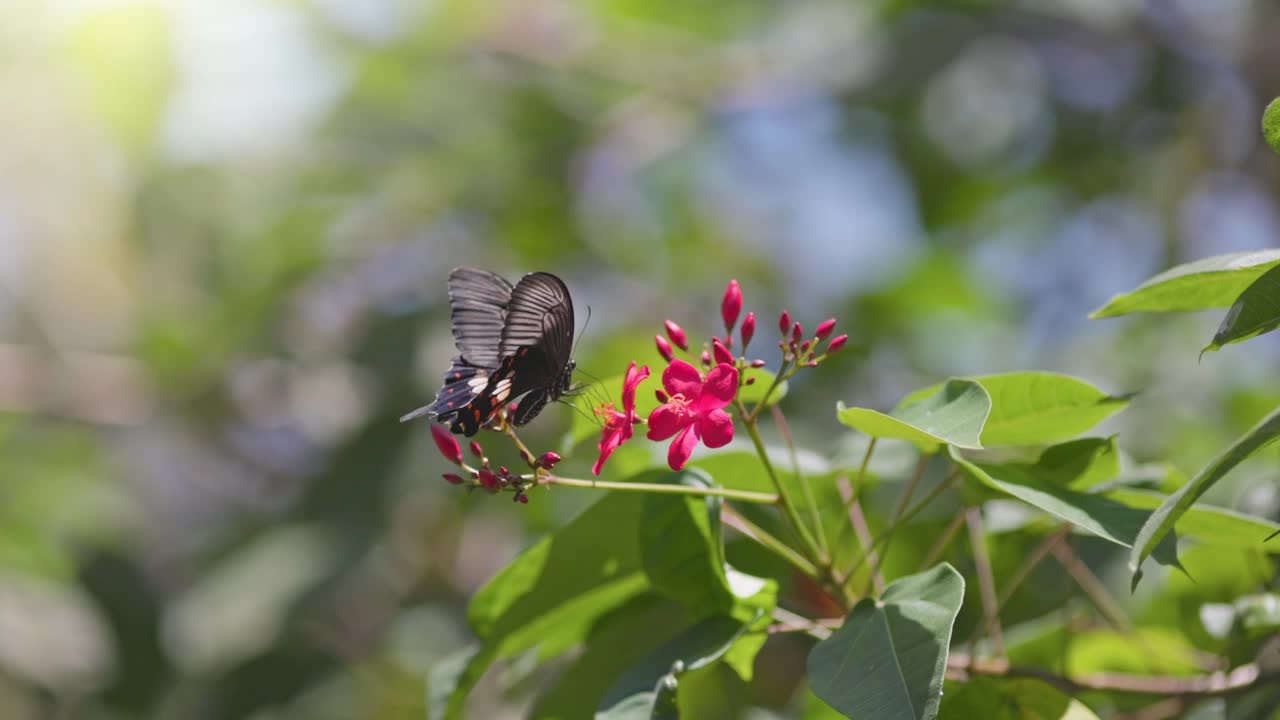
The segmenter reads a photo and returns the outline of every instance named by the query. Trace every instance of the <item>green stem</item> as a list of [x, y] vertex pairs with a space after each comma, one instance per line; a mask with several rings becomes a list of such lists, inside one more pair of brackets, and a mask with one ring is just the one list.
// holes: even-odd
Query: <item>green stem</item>
[[726, 505], [722, 507], [721, 516], [725, 523], [754, 540], [814, 580], [820, 580], [820, 571], [814, 564], [797, 552], [784, 542], [753, 523], [730, 506]]
[[[805, 546], [809, 558], [816, 560], [822, 560], [823, 556], [805, 524], [801, 520], [797, 511], [786, 495], [782, 484], [769, 458], [755, 421], [749, 417], [743, 417], [743, 422], [753, 443], [758, 456], [778, 493], [777, 498], [777, 504], [782, 510], [792, 528]], [[741, 402], [739, 403], [740, 413], [742, 410]]]
[[877, 562], [873, 569], [873, 576], [881, 572], [879, 565], [887, 557], [894, 532], [903, 522], [902, 518], [903, 514], [927, 468], [932, 455], [922, 455], [918, 462], [915, 470], [907, 486], [900, 497], [891, 522], [885, 532], [883, 547], [877, 558]]
[[878, 437], [872, 437], [865, 453], [858, 473], [851, 489], [851, 494], [848, 503], [850, 507], [859, 501], [859, 494], [863, 485], [864, 485], [866, 473], [869, 463], [878, 441]]
[[805, 498], [809, 508], [814, 530], [816, 532], [819, 548], [824, 558], [830, 556], [830, 551], [827, 543], [826, 536], [818, 506], [807, 478], [804, 477], [801, 471], [796, 444], [780, 407], [775, 404], [770, 409], [784, 441], [787, 445], [795, 479], [801, 486], [805, 494]]
[[621, 482], [577, 479], [538, 474], [523, 476], [534, 481], [538, 485], [574, 487], [665, 494], [674, 494], [704, 497], [714, 496], [732, 500], [753, 503], [782, 505], [780, 495], [722, 488], [702, 488], [683, 485], [647, 483]]

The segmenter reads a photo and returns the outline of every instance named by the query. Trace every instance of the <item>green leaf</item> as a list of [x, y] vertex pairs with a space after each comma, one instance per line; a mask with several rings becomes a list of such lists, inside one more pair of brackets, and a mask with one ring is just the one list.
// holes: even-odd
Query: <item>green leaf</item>
[[945, 720], [968, 720], [975, 717], [984, 720], [1097, 720], [1097, 716], [1084, 704], [1041, 680], [1026, 678], [1004, 678], [974, 677], [966, 682], [948, 682], [939, 717]]
[[1270, 269], [1251, 284], [1234, 302], [1221, 323], [1211, 342], [1201, 352], [1216, 351], [1225, 345], [1240, 342], [1280, 327], [1280, 265]]
[[832, 707], [851, 718], [908, 718], [927, 720], [937, 715], [952, 628], [964, 597], [964, 580], [954, 568], [945, 563], [919, 574], [903, 577], [890, 584], [880, 599], [865, 598], [853, 608], [840, 629], [811, 649], [807, 663], [812, 692]]
[[991, 397], [981, 384], [967, 379], [952, 379], [927, 396], [909, 398], [889, 415], [865, 408], [847, 408], [842, 402], [838, 406], [838, 419], [844, 424], [873, 437], [910, 440], [925, 452], [935, 452], [940, 445], [947, 444], [965, 448], [982, 448], [979, 438], [992, 406]]
[[1175, 525], [1193, 504], [1219, 480], [1242, 461], [1280, 437], [1280, 407], [1265, 417], [1206, 466], [1189, 482], [1167, 498], [1146, 520], [1131, 550], [1129, 566], [1133, 574], [1131, 584], [1134, 588], [1142, 577], [1141, 564], [1173, 529]]
[[[697, 617], [726, 612], [732, 605], [734, 599], [725, 576], [720, 527], [721, 498], [702, 498], [646, 493], [640, 527], [639, 545], [644, 571], [655, 590], [686, 607]], [[677, 476], [684, 484], [711, 487], [709, 477], [699, 470], [694, 469]]]
[[[613, 492], [591, 506], [570, 523], [523, 552], [475, 594], [468, 609], [468, 620], [483, 645], [455, 675], [457, 679], [441, 719], [460, 718], [466, 695], [492, 662], [536, 647], [540, 659], [555, 657], [583, 639], [599, 617], [648, 589], [638, 545], [644, 495]], [[660, 482], [672, 472], [643, 474], [643, 481]]]
[[427, 717], [431, 720], [447, 717], [450, 700], [463, 682], [463, 678], [469, 668], [481, 653], [482, 649], [480, 645], [474, 644], [463, 648], [433, 664], [428, 675], [427, 688]]
[[1125, 632], [1108, 629], [1073, 631], [1065, 653], [1066, 674], [1074, 676], [1098, 673], [1124, 673], [1138, 675], [1193, 675], [1200, 671], [1194, 648], [1179, 629], [1156, 627], [1141, 627]]
[[[1191, 507], [1178, 522], [1178, 531], [1181, 536], [1193, 538], [1203, 544], [1276, 553], [1280, 553], [1280, 542], [1267, 542], [1266, 538], [1280, 529], [1280, 525], [1266, 519], [1249, 515], [1225, 508], [1201, 505]], [[1149, 511], [1157, 508], [1168, 498], [1164, 494], [1150, 491], [1129, 489], [1119, 489], [1105, 493], [1106, 497], [1116, 500], [1130, 507]]]
[[1236, 627], [1248, 638], [1260, 638], [1280, 631], [1280, 594], [1272, 593], [1265, 593], [1239, 597], [1234, 603]]
[[[1072, 489], [1073, 481], [1054, 472], [1042, 472], [1040, 463], [979, 463], [971, 461], [952, 450], [951, 459], [971, 478], [991, 488], [1014, 497], [1114, 543], [1127, 547], [1132, 546], [1145, 518], [1144, 512], [1107, 497]], [[1157, 560], [1164, 564], [1177, 566], [1176, 543], [1171, 539], [1160, 546]], [[1072, 442], [1077, 451], [1088, 452], [1087, 446]], [[1093, 474], [1087, 466], [1080, 471], [1085, 476]], [[1055, 462], [1062, 459], [1060, 455], [1055, 455]], [[1055, 470], [1062, 465], [1054, 465]]]
[[1265, 109], [1262, 119], [1262, 130], [1264, 138], [1273, 151], [1280, 155], [1280, 97], [1271, 101]]
[[755, 658], [767, 639], [766, 630], [772, 622], [772, 614], [777, 605], [778, 585], [777, 580], [754, 577], [726, 566], [726, 574], [735, 599], [731, 615], [746, 625], [746, 630], [733, 644], [723, 656], [723, 661], [745, 682], [750, 682], [753, 676]]
[[[743, 371], [744, 382], [749, 379], [754, 378], [753, 384], [742, 387], [739, 392], [739, 396], [749, 407], [760, 401], [775, 379], [776, 374], [765, 368], [748, 368]], [[787, 394], [789, 390], [789, 385], [787, 381], [782, 381], [770, 394], [766, 406], [772, 406], [781, 401]]]
[[[983, 446], [1048, 444], [1073, 438], [1088, 430], [1104, 419], [1128, 406], [1128, 398], [1110, 396], [1085, 381], [1063, 374], [1034, 371], [1023, 371], [967, 378], [981, 384], [991, 396], [992, 408], [980, 435]], [[910, 394], [903, 403], [911, 402], [937, 390], [941, 386], [935, 385]]]
[[705, 667], [721, 659], [748, 628], [740, 620], [727, 616], [716, 616], [702, 621], [684, 631], [652, 652], [621, 676], [606, 695], [597, 718], [605, 717], [615, 720], [626, 718], [675, 717], [663, 703], [674, 699], [662, 697], [668, 690], [673, 697], [679, 675]]
[[1263, 274], [1280, 262], [1280, 250], [1269, 249], [1216, 256], [1177, 266], [1149, 279], [1135, 290], [1115, 296], [1106, 305], [1089, 315], [1093, 319], [1117, 316], [1135, 312], [1185, 312], [1227, 307], [1251, 284]]

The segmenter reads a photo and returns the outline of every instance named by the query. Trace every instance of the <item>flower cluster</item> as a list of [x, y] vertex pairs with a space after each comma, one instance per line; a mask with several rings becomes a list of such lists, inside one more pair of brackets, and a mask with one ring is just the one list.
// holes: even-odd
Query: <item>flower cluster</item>
[[[444, 473], [443, 478], [449, 483], [455, 485], [466, 485], [472, 488], [481, 488], [493, 495], [507, 489], [514, 493], [513, 500], [528, 504], [528, 497], [525, 491], [532, 483], [530, 478], [511, 472], [506, 466], [499, 466], [495, 471], [479, 442], [471, 441], [468, 446], [471, 453], [480, 463], [480, 467], [472, 467], [465, 462], [459, 440], [442, 424], [433, 424], [431, 428], [432, 437], [438, 449], [447, 460], [456, 465], [465, 473], [465, 477], [456, 473]], [[522, 452], [525, 460], [535, 470], [552, 468], [562, 459], [556, 452], [547, 452], [535, 458]]]

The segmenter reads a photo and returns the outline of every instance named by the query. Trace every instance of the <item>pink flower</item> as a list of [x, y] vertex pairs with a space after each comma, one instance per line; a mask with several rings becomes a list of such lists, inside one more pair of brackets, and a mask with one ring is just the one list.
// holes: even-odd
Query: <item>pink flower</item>
[[738, 370], [729, 364], [720, 364], [712, 369], [704, 380], [695, 367], [684, 361], [678, 360], [669, 365], [663, 373], [663, 385], [670, 397], [669, 401], [656, 409], [649, 416], [649, 430], [647, 436], [650, 440], [661, 441], [676, 436], [668, 452], [668, 464], [674, 470], [680, 470], [686, 463], [700, 439], [708, 448], [722, 447], [732, 440], [734, 430], [731, 416], [722, 409], [732, 401], [738, 389]]
[[605, 416], [605, 425], [598, 445], [599, 455], [592, 468], [593, 475], [599, 476], [605, 462], [616, 449], [633, 436], [633, 425], [640, 421], [636, 414], [635, 396], [638, 385], [650, 375], [650, 370], [646, 365], [637, 369], [634, 360], [630, 365], [624, 378], [622, 396], [623, 412], [617, 411], [611, 403], [596, 410], [597, 414]]
[[660, 335], [655, 335], [654, 340], [658, 351], [665, 361], [670, 362], [674, 359], [674, 352], [672, 346], [665, 338]]
[[439, 424], [432, 424], [431, 431], [434, 442], [441, 453], [446, 459], [455, 464], [460, 464], [462, 460], [462, 452], [461, 447], [457, 439], [451, 434], [446, 426]]
[[740, 314], [743, 303], [743, 296], [738, 281], [734, 279], [729, 282], [722, 300], [721, 311], [723, 321], [727, 332], [731, 332]]
[[825, 340], [832, 332], [836, 325], [836, 321], [833, 317], [824, 321], [816, 328], [815, 335], [818, 340]]
[[741, 330], [742, 345], [744, 353], [752, 338], [755, 332], [756, 322], [754, 312], [748, 312], [742, 323]]
[[674, 345], [684, 351], [688, 351], [688, 342], [686, 334], [681, 327], [671, 320], [665, 320], [664, 326], [668, 336]]

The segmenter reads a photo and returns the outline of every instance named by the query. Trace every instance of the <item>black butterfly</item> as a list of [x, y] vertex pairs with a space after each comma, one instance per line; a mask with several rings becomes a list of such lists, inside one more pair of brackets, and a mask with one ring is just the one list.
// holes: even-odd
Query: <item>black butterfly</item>
[[449, 424], [452, 432], [471, 436], [508, 402], [521, 399], [511, 419], [515, 425], [522, 425], [533, 419], [549, 401], [555, 401], [569, 389], [575, 364], [570, 358], [574, 326], [574, 311], [567, 287], [557, 276], [544, 272], [525, 274], [514, 287], [498, 274], [473, 268], [455, 268], [449, 276], [452, 329], [460, 354], [454, 359], [434, 402], [401, 417], [401, 422], [428, 415]]

